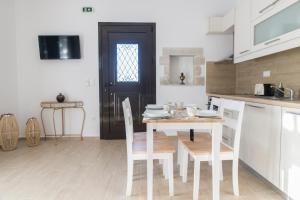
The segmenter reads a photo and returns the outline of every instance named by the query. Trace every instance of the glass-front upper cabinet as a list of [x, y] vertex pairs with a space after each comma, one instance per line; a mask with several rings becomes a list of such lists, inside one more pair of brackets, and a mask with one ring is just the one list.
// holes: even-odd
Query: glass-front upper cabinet
[[279, 42], [283, 39], [279, 37], [289, 33], [290, 33], [297, 30], [300, 30], [300, 0], [298, 0], [284, 9], [262, 21], [254, 25], [254, 38], [253, 43], [254, 41], [254, 46], [262, 44], [264, 45], [268, 45]]

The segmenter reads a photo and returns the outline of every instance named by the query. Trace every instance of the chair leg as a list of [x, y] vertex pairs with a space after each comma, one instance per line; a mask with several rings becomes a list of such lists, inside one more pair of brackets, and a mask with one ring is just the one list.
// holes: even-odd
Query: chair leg
[[220, 162], [220, 181], [223, 181], [224, 177], [223, 178], [223, 173], [222, 160]]
[[177, 148], [177, 165], [180, 165], [181, 161], [180, 158], [181, 160], [181, 144], [179, 140], [178, 139]]
[[232, 175], [233, 191], [235, 196], [239, 196], [239, 190], [238, 175], [238, 160], [233, 160], [232, 169]]
[[168, 179], [168, 160], [163, 160], [163, 174], [166, 180]]
[[193, 157], [191, 155], [189, 158], [189, 161], [192, 161], [190, 162], [194, 161]]
[[198, 200], [199, 193], [200, 177], [200, 160], [196, 158], [194, 160], [194, 178], [193, 193], [193, 200]]
[[180, 150], [178, 151], [180, 151], [179, 155], [180, 161], [179, 160], [180, 164], [179, 162], [179, 169], [180, 175], [182, 178], [183, 174], [183, 170], [184, 158], [183, 159], [184, 155], [184, 149], [181, 143], [180, 145]]
[[173, 169], [173, 154], [171, 154], [168, 160], [168, 174], [169, 178], [168, 176], [169, 180], [169, 194], [170, 196], [174, 196], [174, 184]]
[[134, 161], [132, 159], [128, 159], [127, 176], [127, 183], [126, 196], [131, 196], [132, 190], [133, 174], [133, 169]]
[[182, 159], [181, 157], [182, 161], [182, 165], [181, 163], [182, 169], [182, 180], [185, 184], [187, 182], [187, 178], [188, 162], [188, 151], [187, 151], [184, 149], [182, 149]]

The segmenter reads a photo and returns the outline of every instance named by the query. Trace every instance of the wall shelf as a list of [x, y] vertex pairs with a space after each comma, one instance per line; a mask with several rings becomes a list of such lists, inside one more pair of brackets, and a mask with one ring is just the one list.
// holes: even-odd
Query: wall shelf
[[[160, 81], [161, 85], [169, 85], [184, 86], [205, 85], [205, 78], [201, 74], [201, 70], [204, 64], [205, 64], [205, 60], [203, 56], [203, 48], [163, 48], [163, 54], [160, 58], [160, 63], [164, 68], [164, 73]], [[179, 77], [182, 72], [186, 77], [185, 81], [185, 85], [181, 85]]]

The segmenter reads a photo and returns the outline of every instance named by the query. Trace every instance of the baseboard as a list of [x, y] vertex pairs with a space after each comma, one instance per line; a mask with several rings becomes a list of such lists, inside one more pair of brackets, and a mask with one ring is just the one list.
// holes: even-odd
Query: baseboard
[[[55, 136], [49, 135], [51, 136], [47, 136], [46, 141], [49, 140], [53, 140], [57, 139], [62, 140], [80, 140], [81, 138], [81, 137], [77, 135], [73, 135], [57, 136], [55, 139]], [[96, 136], [83, 136], [83, 140], [100, 140], [100, 137]], [[19, 139], [20, 141], [25, 140], [27, 139], [24, 137], [19, 137]], [[45, 137], [44, 136], [40, 139], [45, 141]]]
[[282, 191], [276, 186], [262, 176], [252, 168], [244, 162], [243, 161], [239, 159], [239, 163], [249, 171], [256, 177], [265, 183], [269, 186], [277, 193], [286, 200], [294, 200], [287, 195], [287, 194]]

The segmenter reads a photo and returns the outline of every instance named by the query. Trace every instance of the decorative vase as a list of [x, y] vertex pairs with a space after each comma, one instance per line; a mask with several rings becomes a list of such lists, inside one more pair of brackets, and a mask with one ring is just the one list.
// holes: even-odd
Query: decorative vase
[[19, 128], [17, 123], [16, 118], [13, 114], [2, 114], [0, 118], [0, 144], [3, 151], [8, 151], [15, 150], [17, 147], [19, 136]]
[[26, 143], [29, 147], [33, 147], [39, 145], [40, 141], [40, 135], [41, 133], [39, 124], [37, 119], [35, 118], [29, 118], [26, 124], [26, 129], [25, 133], [26, 137]]
[[184, 84], [185, 77], [184, 73], [181, 73], [180, 77], [179, 77], [181, 81], [180, 85], [181, 84], [184, 85], [185, 83]]
[[57, 102], [62, 103], [64, 102], [65, 98], [65, 96], [61, 93], [59, 93], [59, 96], [58, 94], [56, 98]]

